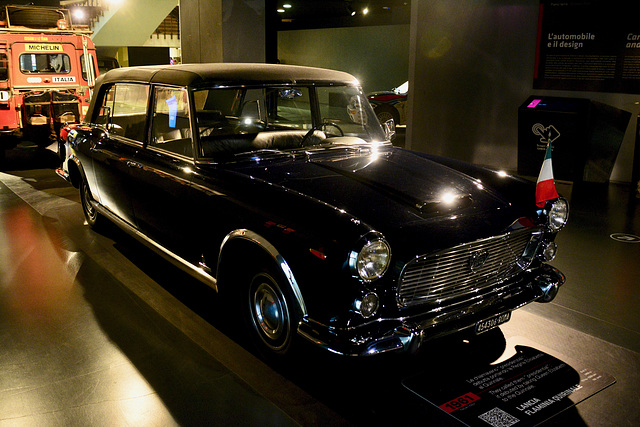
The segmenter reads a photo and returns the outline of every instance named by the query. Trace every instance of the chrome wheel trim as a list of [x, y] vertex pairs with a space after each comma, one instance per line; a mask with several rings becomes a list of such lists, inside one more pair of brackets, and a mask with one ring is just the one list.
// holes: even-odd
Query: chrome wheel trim
[[251, 319], [255, 330], [264, 344], [265, 344], [273, 351], [279, 351], [283, 349], [287, 346], [290, 339], [290, 316], [287, 302], [279, 287], [273, 278], [265, 273], [260, 273], [253, 278], [250, 290], [250, 301]]

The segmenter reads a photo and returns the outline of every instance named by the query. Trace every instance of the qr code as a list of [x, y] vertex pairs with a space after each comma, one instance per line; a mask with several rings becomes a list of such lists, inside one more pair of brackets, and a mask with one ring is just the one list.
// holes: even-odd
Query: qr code
[[519, 422], [520, 420], [504, 411], [499, 408], [495, 408], [485, 413], [480, 415], [479, 418], [494, 427], [508, 427], [513, 425]]

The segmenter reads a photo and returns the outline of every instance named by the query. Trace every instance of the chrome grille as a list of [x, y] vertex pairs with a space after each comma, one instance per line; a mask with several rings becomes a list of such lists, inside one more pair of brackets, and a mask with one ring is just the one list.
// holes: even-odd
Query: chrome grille
[[529, 266], [538, 242], [538, 230], [525, 229], [486, 239], [464, 244], [438, 252], [416, 258], [405, 266], [400, 278], [398, 293], [398, 303], [400, 307], [427, 302], [437, 302], [448, 299], [474, 295], [477, 291], [490, 287], [512, 277]]

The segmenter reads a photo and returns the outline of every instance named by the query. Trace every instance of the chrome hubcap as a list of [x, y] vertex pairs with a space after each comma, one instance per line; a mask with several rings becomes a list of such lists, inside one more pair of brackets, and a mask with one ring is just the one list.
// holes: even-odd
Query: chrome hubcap
[[284, 329], [284, 312], [282, 302], [273, 288], [267, 284], [263, 283], [256, 290], [254, 296], [254, 310], [257, 323], [260, 329], [267, 338], [271, 340], [276, 340], [282, 336]]
[[271, 276], [266, 273], [261, 273], [253, 278], [251, 289], [250, 298], [250, 307], [252, 319], [255, 329], [263, 343], [267, 345], [272, 351], [279, 351], [287, 346], [290, 334], [289, 315], [286, 299], [279, 288], [276, 281]]

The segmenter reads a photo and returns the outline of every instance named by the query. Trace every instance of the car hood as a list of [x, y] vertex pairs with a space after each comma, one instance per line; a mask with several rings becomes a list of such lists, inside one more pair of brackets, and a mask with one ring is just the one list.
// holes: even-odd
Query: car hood
[[481, 181], [409, 151], [396, 148], [378, 150], [365, 146], [314, 151], [282, 159], [265, 160], [241, 166], [239, 172], [305, 195], [349, 214], [388, 236], [393, 235], [401, 239], [416, 238], [416, 234], [429, 233], [423, 238], [440, 239], [443, 248], [460, 241], [470, 241], [504, 232], [516, 220], [525, 213], [508, 201], [499, 190], [486, 187]]

